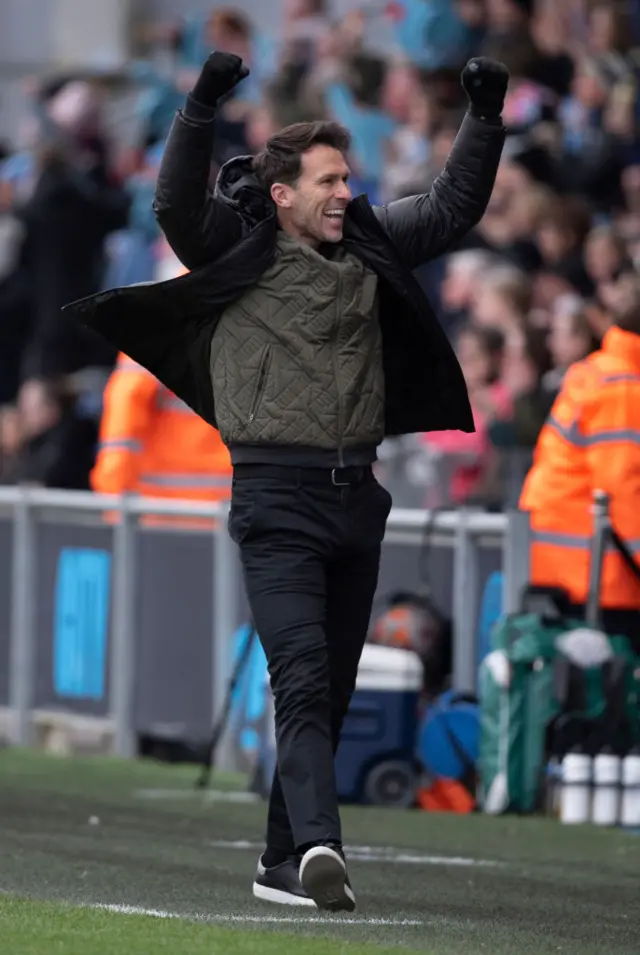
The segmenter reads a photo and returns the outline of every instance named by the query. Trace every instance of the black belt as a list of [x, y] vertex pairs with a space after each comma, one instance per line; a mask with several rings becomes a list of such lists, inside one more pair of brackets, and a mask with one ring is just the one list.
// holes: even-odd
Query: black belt
[[331, 484], [339, 486], [357, 485], [373, 479], [373, 471], [371, 465], [361, 466], [350, 466], [339, 468], [314, 468], [254, 463], [256, 464], [238, 464], [234, 466], [233, 473], [234, 478], [264, 477], [269, 478], [276, 478], [286, 483], [313, 484]]

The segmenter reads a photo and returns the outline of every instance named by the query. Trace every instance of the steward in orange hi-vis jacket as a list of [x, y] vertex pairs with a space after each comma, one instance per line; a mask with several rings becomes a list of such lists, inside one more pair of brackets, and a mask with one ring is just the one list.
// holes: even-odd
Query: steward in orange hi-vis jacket
[[[601, 350], [570, 368], [549, 417], [539, 436], [533, 463], [522, 492], [519, 506], [530, 513], [532, 529], [531, 578], [532, 584], [564, 588], [573, 603], [583, 607], [588, 594], [589, 549], [593, 526], [592, 495], [597, 488], [610, 494], [612, 525], [640, 562], [640, 281], [629, 288], [611, 327], [604, 337]], [[600, 600], [602, 608], [629, 611], [640, 610], [640, 584], [611, 544], [605, 553]], [[640, 619], [633, 613], [634, 627], [640, 629]]]
[[91, 475], [91, 485], [94, 491], [107, 494], [135, 493], [149, 497], [176, 498], [198, 501], [227, 500], [230, 496], [232, 472], [229, 453], [218, 432], [175, 396], [150, 373], [122, 353], [104, 392], [104, 406], [97, 459]]

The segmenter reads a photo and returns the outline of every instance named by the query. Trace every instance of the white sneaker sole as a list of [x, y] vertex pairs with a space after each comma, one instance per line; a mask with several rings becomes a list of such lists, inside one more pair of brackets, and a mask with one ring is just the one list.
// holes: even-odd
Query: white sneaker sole
[[331, 848], [324, 846], [318, 846], [307, 851], [301, 862], [299, 875], [302, 885], [309, 897], [313, 899], [319, 909], [331, 911], [345, 911], [352, 912], [355, 908], [355, 896], [345, 881], [346, 875], [346, 866], [340, 855]]
[[253, 896], [257, 899], [268, 902], [282, 905], [295, 906], [310, 907], [317, 908], [316, 904], [312, 898], [306, 898], [282, 891], [264, 886], [255, 882], [253, 884]]

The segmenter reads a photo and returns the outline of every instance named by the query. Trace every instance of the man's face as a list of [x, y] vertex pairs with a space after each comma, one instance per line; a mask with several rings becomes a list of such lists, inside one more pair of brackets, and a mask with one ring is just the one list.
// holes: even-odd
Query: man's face
[[316, 145], [302, 155], [301, 174], [294, 186], [278, 183], [272, 185], [271, 194], [278, 208], [278, 216], [283, 229], [309, 245], [316, 246], [324, 242], [336, 243], [342, 240], [344, 211], [351, 198], [351, 191], [347, 183], [349, 169], [341, 152], [327, 145]]

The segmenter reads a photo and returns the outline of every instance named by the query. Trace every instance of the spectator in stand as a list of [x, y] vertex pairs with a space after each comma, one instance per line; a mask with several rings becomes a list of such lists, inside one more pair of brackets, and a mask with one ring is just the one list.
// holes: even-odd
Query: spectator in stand
[[482, 11], [479, 3], [467, 0], [397, 0], [394, 4], [395, 36], [404, 54], [416, 65], [433, 71], [444, 67], [454, 68], [470, 54], [482, 37]]
[[[171, 25], [174, 43], [178, 51], [181, 89], [189, 88], [199, 71], [199, 66], [212, 49], [218, 49], [239, 55], [252, 71], [246, 86], [241, 92], [242, 101], [259, 102], [263, 85], [274, 77], [277, 70], [277, 59], [276, 44], [257, 30], [246, 15], [232, 6], [213, 5], [210, 13], [201, 16], [187, 12], [182, 21]], [[291, 28], [299, 19], [297, 9], [290, 9], [285, 21]], [[292, 7], [311, 6], [298, 3]]]
[[447, 258], [446, 269], [440, 292], [440, 302], [441, 306], [440, 319], [449, 336], [453, 337], [462, 325], [468, 322], [474, 295], [474, 291], [482, 276], [492, 265], [494, 258], [491, 254], [483, 250], [470, 249], [454, 253]]
[[598, 348], [600, 342], [594, 333], [584, 312], [571, 309], [559, 309], [553, 314], [548, 342], [553, 367], [543, 377], [543, 386], [552, 392], [558, 392], [568, 370], [574, 363], [582, 360]]
[[[325, 63], [320, 66], [316, 82], [322, 82], [324, 87], [324, 99], [327, 110], [333, 119], [350, 129], [353, 138], [352, 155], [357, 173], [376, 189], [382, 180], [387, 145], [398, 127], [398, 121], [383, 108], [383, 96], [391, 97], [389, 92], [393, 74], [392, 69], [381, 57], [355, 51], [345, 60], [337, 60], [333, 49], [328, 52]], [[416, 88], [414, 82], [410, 82], [405, 86], [393, 91], [394, 107], [402, 110], [405, 119], [409, 113], [411, 98]]]
[[615, 219], [619, 232], [624, 238], [630, 258], [636, 268], [640, 268], [640, 164], [627, 166], [621, 177], [621, 184], [624, 201], [623, 207], [618, 210]]
[[509, 46], [525, 51], [527, 58], [534, 59], [536, 52], [530, 30], [530, 21], [534, 5], [533, 0], [486, 0], [485, 8], [486, 12], [486, 30], [482, 47], [483, 55], [492, 56], [497, 44], [503, 47]]
[[552, 91], [557, 97], [562, 98], [569, 94], [574, 73], [574, 61], [569, 51], [572, 40], [571, 19], [564, 7], [554, 2], [545, 2], [537, 5], [536, 15], [530, 21], [531, 33], [538, 55], [538, 59], [532, 71], [532, 77]]
[[433, 92], [423, 85], [419, 85], [410, 95], [407, 122], [399, 127], [391, 136], [386, 152], [387, 160], [382, 176], [382, 197], [384, 201], [389, 201], [416, 193], [421, 188], [428, 171], [431, 148], [430, 144], [433, 135], [443, 119], [443, 108]]
[[457, 338], [456, 351], [467, 385], [474, 419], [475, 432], [469, 434], [453, 431], [430, 433], [421, 436], [425, 447], [433, 453], [449, 456], [453, 466], [449, 496], [452, 503], [458, 505], [477, 500], [485, 502], [496, 498], [496, 465], [495, 454], [488, 437], [488, 424], [495, 418], [507, 417], [512, 411], [512, 396], [500, 378], [505, 343], [503, 334], [495, 328], [484, 328], [470, 324], [460, 331]]
[[555, 384], [545, 379], [550, 367], [546, 330], [526, 325], [521, 340], [512, 342], [505, 350], [502, 374], [503, 383], [512, 398], [511, 413], [500, 416], [495, 415], [487, 421], [487, 434], [499, 462], [493, 484], [497, 488], [495, 500], [504, 506], [515, 507], [525, 475], [531, 463], [532, 448], [547, 417], [555, 395]]
[[31, 197], [15, 209], [24, 229], [21, 259], [28, 283], [30, 329], [20, 357], [19, 389], [16, 400], [22, 446], [18, 471], [19, 479], [48, 486], [88, 489], [88, 473], [94, 458], [102, 391], [115, 360], [114, 351], [90, 331], [68, 321], [61, 311], [63, 304], [100, 290], [106, 265], [105, 242], [108, 235], [126, 224], [130, 201], [118, 183], [112, 179], [108, 164], [108, 148], [102, 124], [102, 102], [95, 88], [85, 81], [73, 80], [62, 84], [45, 102], [39, 146], [35, 157], [35, 177]]
[[583, 310], [591, 331], [596, 339], [601, 342], [612, 323], [612, 319], [610, 311], [606, 308], [602, 302], [596, 299], [587, 299], [584, 303]]
[[633, 265], [625, 242], [621, 234], [614, 225], [602, 225], [596, 227], [589, 233], [584, 246], [584, 264], [588, 275], [595, 289], [595, 296], [607, 305], [617, 280], [625, 271], [633, 271]]
[[430, 187], [443, 168], [447, 157], [451, 150], [460, 121], [460, 116], [453, 111], [444, 117], [433, 134], [430, 145], [430, 154], [425, 173], [425, 185]]
[[552, 191], [535, 182], [532, 176], [522, 163], [511, 158], [501, 163], [490, 205], [481, 223], [465, 243], [465, 248], [476, 247], [487, 249], [528, 273], [541, 266], [541, 256], [533, 238], [536, 228], [544, 213], [557, 198]]
[[635, 85], [626, 67], [620, 66], [610, 67], [595, 59], [584, 56], [577, 61], [571, 95], [563, 101], [558, 111], [558, 116], [562, 130], [559, 161], [556, 168], [557, 184], [561, 190], [588, 195], [595, 206], [604, 211], [620, 201], [620, 177], [624, 164], [627, 140], [633, 137], [633, 104], [635, 97]]
[[583, 260], [582, 248], [590, 228], [590, 216], [588, 207], [583, 200], [573, 197], [563, 197], [547, 207], [540, 216], [536, 233], [536, 243], [542, 259], [543, 266], [566, 278], [577, 290], [586, 295], [593, 293], [593, 283], [586, 271]]
[[590, 53], [604, 63], [626, 63], [627, 55], [632, 48], [634, 32], [632, 28], [631, 11], [638, 4], [633, 0], [629, 4], [625, 5], [614, 0], [596, 0], [586, 7], [587, 32], [586, 41]]
[[599, 340], [592, 330], [586, 315], [579, 310], [581, 300], [569, 296], [559, 300], [550, 321], [550, 330], [528, 326], [521, 346], [505, 354], [503, 380], [513, 396], [513, 414], [512, 419], [492, 420], [490, 430], [490, 438], [495, 445], [503, 448], [532, 450], [570, 366], [583, 359], [599, 346]]
[[470, 319], [475, 323], [483, 327], [495, 328], [501, 331], [507, 346], [522, 343], [527, 319], [532, 302], [532, 287], [527, 275], [509, 263], [492, 267], [479, 277], [471, 298]]
[[328, 7], [327, 0], [285, 0], [284, 7], [284, 40], [287, 60], [303, 67], [307, 67], [316, 60], [320, 42], [327, 31], [328, 21]]
[[531, 272], [541, 267], [542, 258], [533, 238], [541, 221], [557, 199], [553, 191], [546, 186], [535, 182], [525, 182], [515, 188], [512, 194], [508, 216], [511, 229], [508, 246], [503, 250], [503, 254], [516, 265], [527, 272]]

